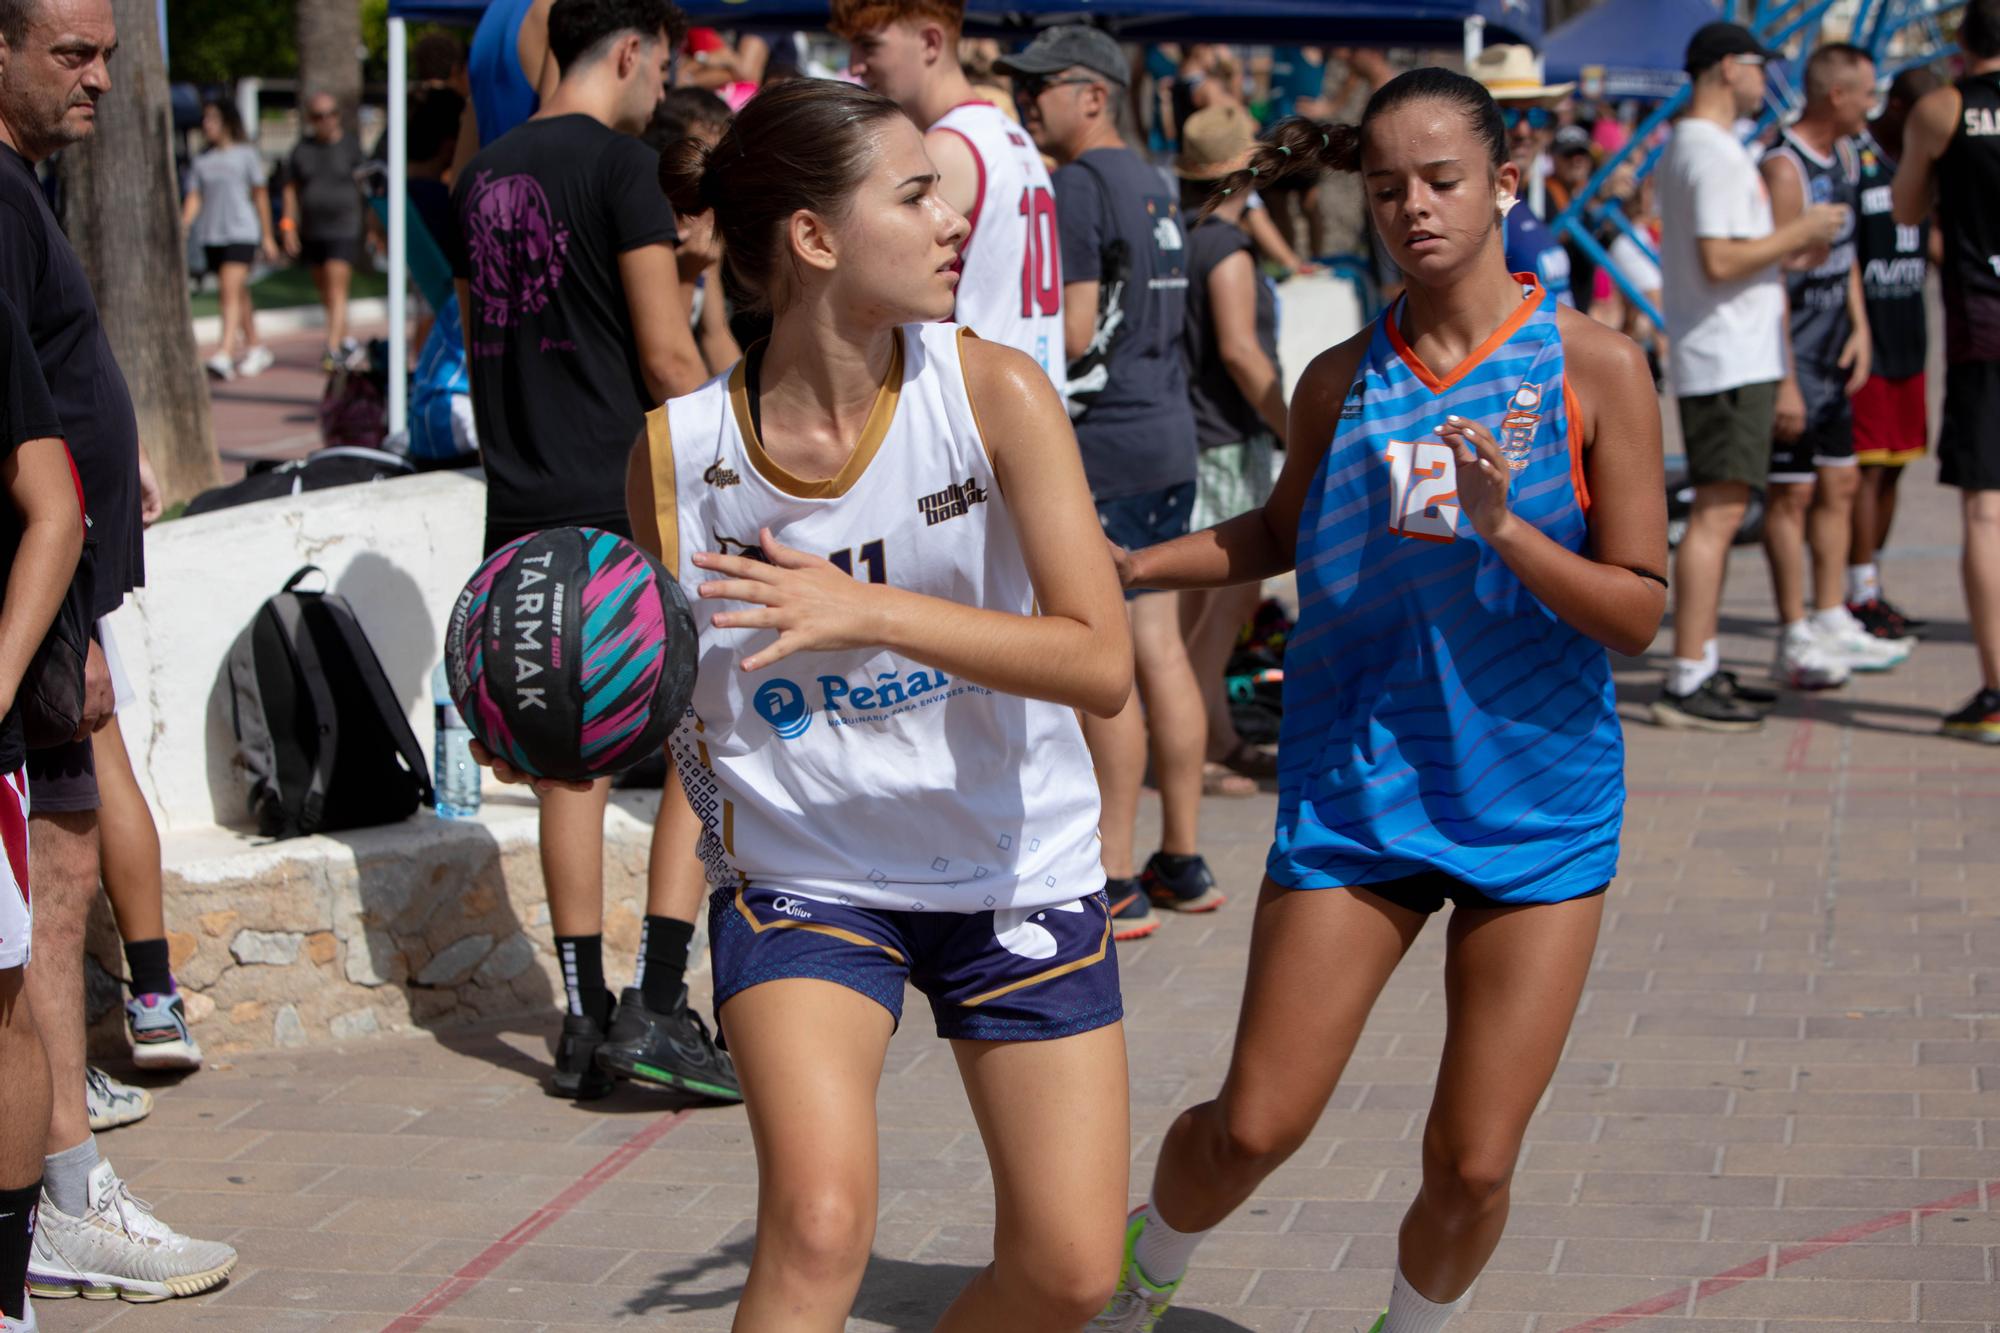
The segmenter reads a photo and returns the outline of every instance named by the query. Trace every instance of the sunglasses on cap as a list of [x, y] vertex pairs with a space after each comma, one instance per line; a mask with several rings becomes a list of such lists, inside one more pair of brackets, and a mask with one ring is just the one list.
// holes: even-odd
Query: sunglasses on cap
[[1061, 78], [1031, 78], [1016, 76], [1014, 83], [1014, 95], [1018, 101], [1031, 101], [1037, 99], [1048, 89], [1069, 86], [1094, 86], [1100, 81], [1088, 77], [1076, 76]]
[[1508, 130], [1513, 130], [1524, 123], [1532, 130], [1545, 129], [1555, 122], [1555, 113], [1549, 108], [1537, 106], [1525, 108], [1502, 108], [1501, 113], [1503, 124]]

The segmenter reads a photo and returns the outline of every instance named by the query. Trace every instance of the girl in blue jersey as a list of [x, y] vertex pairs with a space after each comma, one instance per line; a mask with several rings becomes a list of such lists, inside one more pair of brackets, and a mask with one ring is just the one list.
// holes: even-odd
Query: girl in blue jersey
[[1320, 168], [1362, 172], [1375, 228], [1406, 279], [1405, 295], [1370, 327], [1314, 360], [1293, 397], [1284, 472], [1264, 509], [1120, 559], [1127, 585], [1181, 590], [1253, 582], [1296, 568], [1302, 612], [1287, 651], [1278, 823], [1255, 919], [1243, 1009], [1229, 1072], [1218, 1098], [1182, 1113], [1164, 1140], [1150, 1201], [1130, 1218], [1122, 1288], [1093, 1328], [1150, 1331], [1177, 1289], [1196, 1245], [1305, 1140], [1324, 1110], [1381, 988], [1433, 913], [1452, 901], [1446, 956], [1447, 1034], [1423, 1145], [1423, 1183], [1401, 1226], [1398, 1271], [1379, 1331], [1435, 1333], [1486, 1263], [1504, 1229], [1512, 1173], [1528, 1120], [1556, 1067], [1592, 955], [1606, 887], [1615, 873], [1623, 797], [1622, 745], [1606, 648], [1636, 654], [1650, 643], [1664, 609], [1666, 548], [1659, 413], [1645, 358], [1632, 342], [1566, 307], [1504, 264], [1504, 219], [1521, 186], [1495, 104], [1479, 83], [1439, 68], [1406, 72], [1373, 95], [1359, 128], [1284, 121], [1231, 189]]

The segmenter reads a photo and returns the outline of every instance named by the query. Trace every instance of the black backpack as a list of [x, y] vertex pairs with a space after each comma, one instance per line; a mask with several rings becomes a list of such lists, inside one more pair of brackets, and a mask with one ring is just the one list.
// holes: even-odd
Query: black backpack
[[383, 450], [355, 447], [321, 448], [305, 458], [280, 462], [264, 461], [252, 465], [245, 477], [234, 483], [206, 491], [191, 499], [184, 512], [189, 517], [252, 502], [345, 485], [380, 481], [413, 475], [417, 469], [409, 460]]
[[227, 664], [239, 761], [251, 780], [249, 806], [263, 836], [282, 838], [399, 822], [433, 800], [432, 784], [419, 744], [374, 652], [346, 600], [329, 592], [300, 590], [297, 585], [320, 569], [308, 564], [263, 605], [232, 650]]

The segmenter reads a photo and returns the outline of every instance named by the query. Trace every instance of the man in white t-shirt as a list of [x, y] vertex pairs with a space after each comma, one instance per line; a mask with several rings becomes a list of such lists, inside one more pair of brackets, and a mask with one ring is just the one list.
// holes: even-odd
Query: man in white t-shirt
[[1665, 311], [1673, 345], [1672, 372], [1694, 500], [1674, 568], [1675, 655], [1651, 715], [1661, 725], [1720, 731], [1756, 730], [1775, 695], [1746, 688], [1718, 667], [1716, 629], [1727, 558], [1752, 490], [1767, 483], [1777, 386], [1788, 370], [1787, 302], [1777, 264], [1791, 255], [1828, 243], [1843, 225], [1847, 210], [1837, 205], [1812, 205], [1785, 226], [1774, 230], [1770, 202], [1757, 167], [1733, 129], [1738, 119], [1755, 113], [1765, 97], [1764, 49], [1745, 28], [1720, 21], [1702, 27], [1688, 43], [1686, 66], [1694, 87], [1687, 114], [1678, 122], [1657, 174]]

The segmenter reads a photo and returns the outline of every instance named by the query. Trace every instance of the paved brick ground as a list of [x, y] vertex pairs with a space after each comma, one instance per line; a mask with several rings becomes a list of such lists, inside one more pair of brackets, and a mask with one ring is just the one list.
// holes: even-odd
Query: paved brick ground
[[[2000, 1015], [2000, 756], [1928, 734], [1975, 684], [1955, 576], [1956, 513], [1926, 466], [1911, 477], [1902, 551], [1886, 567], [1896, 595], [1939, 622], [1931, 643], [1897, 674], [1786, 707], [1763, 735], [1725, 740], [1630, 727], [1632, 799], [1624, 863], [1569, 1054], [1530, 1133], [1510, 1232], [1454, 1328], [1459, 1333], [1535, 1333], [1628, 1326], [1727, 1333], [1908, 1329], [2000, 1331]], [[689, 1330], [725, 1327], [747, 1252], [755, 1170], [741, 1112], [705, 1110], [679, 1117], [632, 1090], [587, 1111], [546, 1100], [537, 1089], [549, 1032], [543, 1022], [238, 1061], [165, 1091], [150, 1122], [103, 1137], [106, 1153], [177, 1226], [232, 1239], [245, 1256], [236, 1281], [212, 1297], [145, 1309], [44, 1302], [53, 1329], [558, 1329], [625, 1323]], [[1394, 980], [1316, 1138], [1203, 1251], [1168, 1333], [1250, 1329], [1318, 1333], [1365, 1324], [1384, 1297], [1441, 1033], [1440, 932], [1433, 929]], [[855, 1329], [921, 1329], [987, 1251], [990, 1197], [979, 1145], [945, 1049], [913, 1021], [895, 1044], [881, 1099], [885, 1144], [882, 1222]], [[1135, 1188], [1143, 1191], [1160, 1133], [1178, 1107], [1213, 1091], [1225, 1066], [1269, 799], [1210, 806], [1211, 856], [1240, 901], [1211, 919], [1176, 921], [1124, 954], [1135, 1081]], [[1738, 553], [1726, 653], [1753, 673], [1768, 661], [1767, 594], [1759, 559]], [[1657, 657], [1619, 673], [1629, 708], [1653, 692]]]

